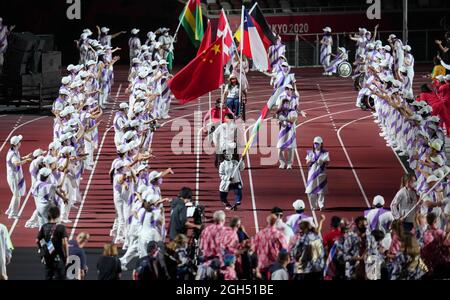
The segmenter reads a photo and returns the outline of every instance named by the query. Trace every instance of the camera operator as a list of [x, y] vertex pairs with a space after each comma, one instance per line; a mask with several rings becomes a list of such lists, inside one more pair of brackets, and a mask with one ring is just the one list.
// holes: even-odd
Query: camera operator
[[193, 222], [188, 221], [187, 208], [187, 204], [192, 201], [192, 190], [184, 186], [180, 191], [178, 197], [172, 201], [171, 206], [171, 212], [169, 230], [169, 234], [170, 240], [174, 240], [178, 234], [187, 234], [187, 229], [196, 229], [201, 230], [201, 225], [192, 223]]

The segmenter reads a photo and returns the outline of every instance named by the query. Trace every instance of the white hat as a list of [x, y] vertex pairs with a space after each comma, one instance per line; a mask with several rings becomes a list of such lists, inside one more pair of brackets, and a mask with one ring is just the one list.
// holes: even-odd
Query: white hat
[[284, 62], [280, 65], [283, 67], [289, 67], [289, 64], [286, 62]]
[[147, 34], [148, 39], [149, 38], [154, 37], [156, 37], [155, 33], [151, 31], [150, 30]]
[[139, 58], [133, 58], [132, 61], [133, 64], [137, 64], [141, 62]]
[[163, 172], [152, 171], [149, 175], [149, 181], [152, 181], [157, 178], [161, 177], [162, 173]]
[[438, 179], [437, 176], [433, 175], [432, 175], [428, 176], [428, 177], [426, 182], [428, 183], [435, 182], [439, 181], [439, 177]]
[[413, 114], [409, 119], [414, 121], [421, 122], [423, 120], [421, 116], [417, 114]]
[[338, 50], [343, 53], [346, 53], [347, 52], [346, 48], [342, 47], [338, 47]]
[[443, 141], [439, 139], [435, 139], [433, 140], [429, 143], [429, 145], [430, 147], [438, 151], [441, 151], [443, 145]]
[[437, 156], [432, 156], [430, 157], [432, 162], [435, 162], [436, 163], [441, 167], [445, 165], [445, 163], [441, 156], [439, 155], [435, 155]]
[[121, 104], [120, 102], [119, 108], [122, 109], [128, 109], [129, 107], [128, 103], [124, 102], [122, 102]]
[[68, 64], [67, 71], [69, 71], [70, 72], [75, 69], [75, 65], [71, 64], [69, 66]]
[[319, 137], [315, 137], [314, 139], [314, 143], [324, 144], [323, 143], [323, 139], [322, 138], [318, 136]]
[[386, 45], [385, 44], [384, 49], [389, 52], [392, 50], [390, 46], [391, 45]]
[[61, 145], [60, 141], [56, 140], [52, 142], [51, 142], [48, 147], [50, 151], [51, 150], [56, 150], [60, 148], [61, 146]]
[[159, 65], [163, 65], [168, 63], [167, 62], [165, 59], [161, 59], [159, 62]]
[[61, 135], [59, 139], [61, 143], [72, 138], [73, 136], [72, 132], [68, 132], [66, 133]]
[[432, 116], [428, 118], [427, 121], [433, 122], [436, 123], [440, 123], [440, 118], [437, 116]]
[[370, 51], [371, 50], [375, 49], [375, 44], [371, 43], [369, 43], [368, 45], [367, 43], [367, 47]]
[[106, 27], [102, 27], [101, 30], [101, 32], [105, 33], [109, 32], [110, 29]]
[[159, 48], [161, 45], [161, 43], [160, 42], [156, 42], [154, 45], [155, 49]]
[[408, 72], [407, 71], [405, 66], [400, 66], [399, 68], [399, 72], [404, 73]]
[[48, 164], [46, 165], [50, 165], [56, 162], [57, 160], [57, 158], [50, 155], [49, 155], [45, 157], [43, 161], [43, 163]]
[[412, 50], [411, 46], [407, 45], [405, 45], [404, 47], [403, 45], [403, 50], [408, 51], [406, 52], [410, 52]]
[[445, 81], [450, 81], [450, 74], [449, 74], [444, 77]]
[[96, 99], [92, 97], [89, 97], [86, 102], [86, 105], [90, 106], [98, 103]]
[[144, 45], [141, 46], [141, 50], [144, 51], [146, 51], [150, 48], [148, 46], [144, 44]]
[[324, 30], [322, 31], [327, 32], [331, 32], [332, 31], [330, 27], [326, 27], [322, 29]]
[[297, 200], [293, 203], [293, 208], [297, 211], [306, 209], [305, 208], [305, 204], [303, 200]]
[[43, 168], [41, 169], [40, 169], [38, 174], [40, 175], [38, 176], [42, 176], [46, 177], [51, 176], [49, 175], [53, 172], [48, 168]]
[[390, 34], [392, 35], [389, 35], [388, 41], [392, 41], [392, 40], [397, 38], [395, 34]]
[[433, 172], [433, 176], [434, 174], [438, 179], [442, 179], [450, 169], [448, 166], [444, 166], [444, 167], [437, 169]]
[[292, 89], [293, 90], [294, 89], [292, 85], [290, 84], [286, 84], [285, 87], [285, 89]]
[[129, 148], [127, 144], [122, 144], [117, 147], [117, 152], [124, 154], [125, 153], [129, 151]]
[[374, 197], [373, 202], [373, 206], [379, 206], [377, 205], [384, 206], [385, 202], [384, 198], [382, 196], [378, 195]]
[[144, 110], [142, 106], [140, 105], [135, 105], [134, 108], [134, 113], [138, 114], [139, 113], [140, 113]]
[[64, 85], [66, 85], [70, 83], [71, 79], [71, 78], [70, 76], [66, 76], [62, 78], [61, 83]]
[[34, 149], [33, 156], [35, 158], [36, 158], [44, 154], [44, 151], [41, 149], [36, 149], [35, 151]]
[[138, 166], [136, 170], [137, 174], [138, 173], [146, 169], [147, 167], [147, 165], [143, 164], [142, 164]]
[[23, 138], [23, 136], [21, 135], [17, 135], [19, 136], [13, 136], [10, 140], [10, 144], [15, 146], [21, 142]]
[[152, 61], [150, 65], [151, 67], [155, 67], [159, 65], [157, 61]]
[[140, 31], [141, 30], [135, 28], [131, 30], [131, 33], [135, 35], [139, 33]]

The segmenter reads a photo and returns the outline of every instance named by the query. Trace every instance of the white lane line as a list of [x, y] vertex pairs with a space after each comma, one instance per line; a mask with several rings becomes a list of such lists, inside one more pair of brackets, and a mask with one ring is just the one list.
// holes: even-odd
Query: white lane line
[[[22, 206], [19, 212], [19, 217], [21, 217], [24, 209], [25, 208], [28, 201], [31, 195], [32, 189], [32, 187], [30, 187], [30, 188], [23, 203], [22, 202]], [[9, 234], [11, 237], [19, 221], [19, 219], [15, 219], [10, 229]]]
[[366, 203], [368, 208], [372, 207], [371, 206], [368, 200], [368, 198], [357, 174], [355, 168], [351, 159], [347, 151], [340, 134], [343, 129], [353, 124], [362, 120], [367, 119], [372, 117], [370, 114], [369, 116], [363, 117], [352, 121], [347, 123], [339, 128], [338, 132], [337, 130], [337, 135], [342, 148], [349, 164], [352, 170], [354, 176], [362, 194]]
[[[98, 164], [102, 149], [103, 149], [106, 138], [110, 130], [114, 128], [113, 126], [110, 126], [104, 133], [102, 137], [101, 143], [96, 156], [95, 161], [86, 186], [83, 195], [83, 197], [78, 210], [75, 221], [74, 220], [73, 226], [71, 230], [70, 239], [73, 239], [74, 235], [80, 219], [82, 212], [91, 184], [92, 180], [94, 176], [97, 165]], [[110, 112], [110, 116], [112, 116], [112, 114], [117, 104], [117, 101], [121, 90], [122, 84], [120, 84], [117, 92], [115, 98], [112, 108]], [[110, 121], [108, 121], [108, 126], [110, 125]]]
[[91, 172], [86, 186], [84, 192], [83, 197], [78, 210], [77, 215], [72, 227], [70, 236], [70, 240], [72, 240], [74, 236], [77, 226], [79, 222], [84, 205], [86, 199], [91, 185], [91, 183], [95, 173], [95, 170], [99, 161], [100, 156], [107, 136], [110, 130], [114, 128], [115, 127], [111, 126], [104, 132], [100, 146], [96, 156], [95, 162]]
[[10, 138], [18, 129], [23, 127], [24, 126], [34, 122], [42, 119], [47, 118], [47, 116], [43, 116], [41, 117], [35, 118], [24, 123], [20, 125], [15, 127], [9, 134], [5, 140], [0, 148], [0, 153], [1, 153], [6, 145], [9, 141]]

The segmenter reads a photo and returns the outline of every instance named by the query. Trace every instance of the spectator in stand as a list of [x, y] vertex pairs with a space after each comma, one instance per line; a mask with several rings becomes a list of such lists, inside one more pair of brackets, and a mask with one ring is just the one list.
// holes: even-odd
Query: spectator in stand
[[136, 268], [133, 272], [133, 279], [145, 281], [150, 280], [167, 280], [171, 279], [165, 263], [164, 256], [160, 251], [158, 243], [156, 241], [152, 241], [148, 243], [147, 249], [148, 255], [139, 259], [136, 264]]
[[287, 251], [281, 250], [278, 256], [277, 262], [272, 265], [269, 270], [269, 272], [271, 275], [271, 280], [289, 280], [290, 278], [289, 273], [287, 267], [290, 263], [290, 255]]
[[118, 252], [117, 245], [113, 243], [108, 243], [104, 245], [103, 254], [99, 259], [97, 263], [97, 280], [120, 280], [122, 271], [121, 263], [118, 257]]
[[267, 218], [267, 227], [259, 232], [253, 237], [252, 242], [252, 249], [256, 254], [258, 259], [258, 263], [256, 271], [256, 277], [265, 280], [267, 279], [267, 274], [270, 267], [275, 261], [279, 253], [282, 249], [287, 250], [288, 246], [286, 240], [283, 233], [276, 228], [277, 217], [271, 213]]
[[224, 280], [228, 281], [233, 280], [238, 280], [235, 268], [236, 258], [233, 254], [226, 254], [224, 257], [224, 266], [220, 269], [221, 276]]
[[8, 280], [6, 266], [10, 263], [12, 256], [13, 247], [8, 230], [3, 224], [0, 224], [0, 280]]
[[227, 229], [224, 224], [225, 224], [226, 216], [223, 211], [216, 211], [213, 215], [213, 219], [214, 223], [206, 227], [202, 232], [200, 238], [199, 247], [206, 261], [216, 258], [219, 258], [222, 262], [224, 256], [226, 247], [225, 243], [225, 232]]
[[293, 240], [295, 235], [291, 227], [288, 226], [283, 220], [283, 211], [282, 209], [278, 207], [274, 207], [271, 212], [273, 214], [277, 216], [277, 220], [276, 225], [277, 228], [282, 231], [286, 239], [286, 243], [287, 242], [289, 246]]
[[445, 243], [445, 232], [438, 228], [438, 220], [437, 216], [433, 213], [429, 213], [427, 216], [428, 227], [423, 236], [423, 240], [424, 244], [421, 253], [424, 261], [428, 268], [429, 272], [427, 275], [427, 277], [435, 279], [441, 279], [445, 278], [445, 270], [447, 262], [446, 260], [449, 254], [449, 247]]
[[310, 216], [304, 213], [305, 208], [305, 204], [303, 200], [297, 200], [293, 203], [293, 207], [295, 211], [295, 214], [289, 216], [286, 223], [289, 227], [290, 226], [294, 233], [295, 234], [298, 232], [299, 226], [302, 221], [306, 221], [310, 222], [312, 226], [316, 226], [314, 224], [314, 219]]
[[86, 254], [84, 248], [89, 240], [90, 236], [88, 233], [82, 232], [77, 236], [77, 238], [76, 239], [69, 241], [69, 256], [76, 256], [79, 258], [80, 262], [80, 269], [78, 274], [74, 274], [76, 275], [76, 279], [80, 280], [84, 280], [86, 278], [88, 270], [87, 263], [87, 259]]
[[319, 235], [309, 222], [303, 221], [300, 225], [300, 238], [292, 250], [292, 256], [297, 263], [296, 263], [294, 271], [294, 278], [297, 280], [318, 280], [322, 279], [325, 262], [324, 260], [325, 254], [321, 237]]
[[361, 216], [355, 219], [355, 229], [349, 232], [345, 239], [343, 247], [344, 257], [346, 264], [346, 271], [345, 269], [346, 278], [352, 280], [366, 280], [365, 265], [365, 260], [368, 255], [377, 255], [378, 253], [377, 244], [373, 236], [368, 231], [368, 223], [366, 218]]
[[333, 216], [331, 219], [331, 230], [325, 234], [324, 233], [323, 240], [324, 247], [327, 253], [329, 252], [329, 251], [336, 241], [344, 235], [341, 229], [341, 223], [342, 219], [341, 218], [337, 216]]
[[390, 280], [418, 280], [422, 278], [428, 271], [427, 267], [424, 263], [420, 256], [420, 247], [418, 242], [414, 235], [407, 233], [404, 237], [401, 245], [400, 250], [389, 265]]
[[393, 215], [396, 220], [402, 220], [405, 231], [409, 232], [413, 229], [414, 225], [414, 221], [415, 211], [418, 208], [413, 209], [417, 201], [417, 195], [415, 189], [416, 185], [416, 176], [410, 173], [403, 175], [401, 183], [401, 189], [399, 190], [391, 203], [391, 210]]
[[446, 64], [450, 64], [450, 50], [449, 52], [450, 46], [450, 32], [447, 32], [445, 35], [445, 41], [437, 40], [434, 42], [437, 44], [440, 55], [439, 55]]
[[59, 224], [60, 212], [59, 208], [56, 206], [51, 206], [48, 210], [48, 218], [49, 222], [41, 227], [36, 240], [40, 252], [43, 256], [43, 261], [45, 264], [45, 276], [46, 280], [66, 280], [66, 275], [65, 268], [67, 264], [67, 260], [69, 251], [68, 246], [68, 237], [65, 225]]

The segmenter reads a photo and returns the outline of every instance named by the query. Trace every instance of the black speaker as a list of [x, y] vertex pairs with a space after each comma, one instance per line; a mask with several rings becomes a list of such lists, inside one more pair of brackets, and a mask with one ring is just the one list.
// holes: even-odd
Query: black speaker
[[62, 67], [62, 57], [61, 52], [53, 51], [51, 52], [46, 52], [42, 53], [42, 57], [41, 60], [42, 62], [41, 66], [41, 70], [43, 73], [56, 72], [60, 72]]
[[43, 87], [48, 88], [58, 87], [59, 88], [61, 84], [61, 80], [62, 76], [61, 75], [61, 71], [56, 71], [54, 72], [48, 72], [42, 73], [42, 83]]
[[42, 52], [47, 52], [56, 50], [55, 49], [55, 41], [54, 43], [55, 38], [54, 35], [37, 35], [37, 36], [42, 44], [43, 45]]

